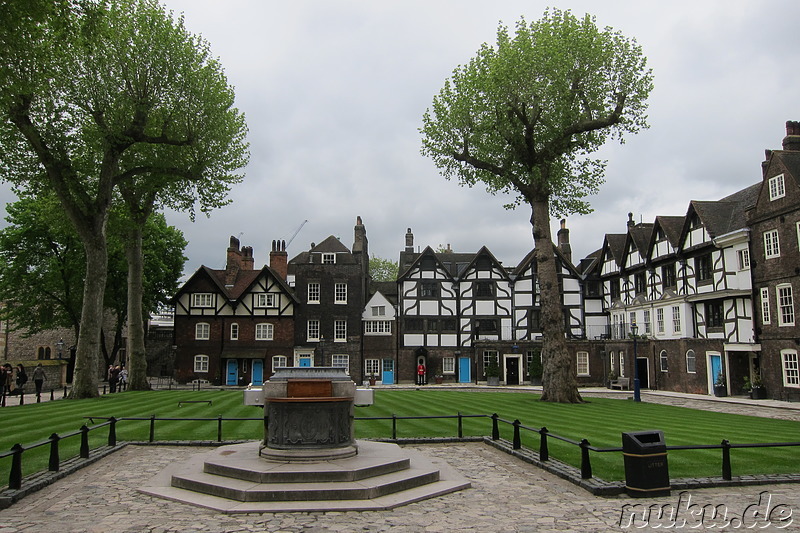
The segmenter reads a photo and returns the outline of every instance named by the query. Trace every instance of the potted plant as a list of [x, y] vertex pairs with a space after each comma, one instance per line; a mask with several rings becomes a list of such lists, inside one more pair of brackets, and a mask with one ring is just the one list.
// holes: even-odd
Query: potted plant
[[498, 386], [499, 384], [500, 369], [497, 362], [496, 358], [492, 358], [489, 363], [485, 370], [485, 374], [487, 378], [487, 386]]
[[767, 396], [766, 389], [762, 381], [760, 374], [755, 374], [753, 378], [750, 391], [750, 395], [751, 399], [766, 399]]
[[724, 373], [720, 372], [718, 375], [716, 380], [714, 384], [714, 395], [718, 397], [727, 397], [727, 387], [725, 378]]
[[444, 376], [441, 372], [437, 372], [434, 376], [436, 385], [437, 384], [442, 384], [443, 382]]
[[541, 352], [537, 350], [532, 355], [529, 367], [529, 374], [531, 382], [531, 385], [541, 385], [542, 381], [543, 367], [541, 361]]
[[376, 378], [374, 374], [372, 373], [371, 372], [368, 376], [368, 381], [370, 386], [375, 386], [376, 382]]

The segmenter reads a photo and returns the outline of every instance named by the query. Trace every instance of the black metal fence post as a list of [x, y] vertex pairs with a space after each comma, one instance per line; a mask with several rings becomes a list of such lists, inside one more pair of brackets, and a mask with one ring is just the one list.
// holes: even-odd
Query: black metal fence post
[[583, 439], [580, 443], [581, 451], [581, 475], [582, 479], [588, 479], [592, 478], [592, 469], [590, 461], [589, 450], [590, 443], [587, 439]]
[[722, 449], [722, 476], [724, 480], [731, 480], [732, 478], [731, 466], [730, 457], [730, 450], [731, 446], [729, 441], [727, 439], [723, 439], [721, 443]]
[[458, 420], [457, 429], [458, 437], [459, 439], [463, 438], [463, 420], [462, 413], [458, 411]]
[[48, 467], [49, 471], [59, 471], [60, 467], [59, 444], [60, 437], [56, 433], [52, 433], [50, 437], [50, 450], [49, 465]]
[[80, 457], [85, 459], [89, 457], [89, 439], [88, 437], [89, 433], [89, 429], [85, 424], [80, 428], [81, 434]]
[[50, 401], [53, 401], [54, 399], [54, 389], [51, 388], [50, 393]]
[[13, 451], [12, 462], [9, 478], [9, 489], [18, 490], [21, 488], [22, 478], [22, 456], [23, 448], [21, 444], [18, 443], [13, 445], [11, 449]]
[[112, 447], [116, 446], [116, 425], [117, 419], [113, 416], [109, 418], [109, 429], [108, 442], [108, 446]]
[[20, 400], [19, 405], [24, 405], [24, 390], [20, 389]]
[[155, 426], [155, 414], [152, 414], [150, 418], [149, 442], [153, 442], [154, 440]]
[[218, 442], [222, 442], [222, 416], [221, 413], [218, 417], [217, 434], [217, 438]]
[[516, 450], [521, 448], [520, 427], [520, 422], [517, 418], [513, 422], [514, 431], [513, 436], [512, 448]]
[[540, 438], [539, 457], [541, 461], [549, 461], [549, 454], [548, 443], [547, 439], [548, 431], [546, 427], [543, 427], [539, 430]]
[[495, 413], [491, 415], [493, 428], [492, 426], [492, 440], [499, 440], [500, 436], [498, 421], [498, 415]]
[[395, 440], [397, 439], [397, 427], [396, 420], [397, 422], [396, 414], [392, 413], [392, 439]]
[[64, 390], [62, 398], [63, 399], [67, 398], [68, 392], [68, 388], [66, 384], [64, 387]]

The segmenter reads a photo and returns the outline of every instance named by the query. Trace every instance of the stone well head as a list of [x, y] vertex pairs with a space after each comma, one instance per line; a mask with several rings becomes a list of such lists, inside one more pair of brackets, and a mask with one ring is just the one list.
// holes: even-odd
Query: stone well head
[[265, 416], [265, 439], [260, 454], [265, 458], [282, 461], [315, 461], [333, 457], [351, 456], [357, 454], [353, 426], [355, 385], [343, 368], [329, 367], [293, 367], [279, 369], [263, 387]]

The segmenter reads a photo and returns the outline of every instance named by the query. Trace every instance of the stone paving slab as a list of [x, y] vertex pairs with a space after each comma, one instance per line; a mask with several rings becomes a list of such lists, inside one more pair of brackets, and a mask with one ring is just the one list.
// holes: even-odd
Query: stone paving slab
[[[626, 497], [596, 497], [562, 479], [480, 443], [408, 446], [434, 459], [446, 461], [470, 481], [473, 487], [463, 491], [385, 511], [315, 513], [280, 513], [229, 515], [140, 494], [136, 489], [168, 465], [205, 451], [187, 447], [152, 447], [131, 445], [52, 485], [0, 512], [0, 532], [73, 533], [272, 532], [414, 532], [482, 532], [576, 531], [599, 532], [630, 530], [662, 530], [671, 526], [651, 516], [647, 523], [642, 521], [647, 506], [655, 503], [677, 511], [672, 529], [716, 530], [729, 531], [744, 529], [752, 522], [761, 531], [800, 530], [800, 492], [795, 485], [692, 490], [660, 498], [637, 500]], [[773, 519], [771, 527], [765, 520], [757, 522], [756, 510]], [[712, 505], [718, 512], [716, 519], [710, 516]], [[788, 519], [779, 525], [777, 518], [788, 515]]]

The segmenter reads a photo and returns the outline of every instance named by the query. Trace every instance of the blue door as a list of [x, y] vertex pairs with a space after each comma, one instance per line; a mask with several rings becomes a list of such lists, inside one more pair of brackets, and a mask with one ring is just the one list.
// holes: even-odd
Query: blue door
[[394, 361], [391, 359], [384, 359], [382, 363], [382, 373], [381, 378], [382, 384], [394, 384]]
[[471, 383], [471, 361], [469, 357], [460, 357], [459, 360], [459, 383]]
[[713, 391], [713, 385], [722, 371], [721, 356], [719, 355], [710, 355], [711, 379], [712, 389]]
[[238, 361], [235, 359], [229, 359], [227, 365], [227, 374], [226, 385], [237, 385], [238, 381]]
[[299, 367], [311, 367], [311, 357], [308, 355], [304, 355], [306, 356], [301, 356], [299, 360]]
[[258, 359], [252, 361], [252, 385], [263, 385], [263, 361]]

